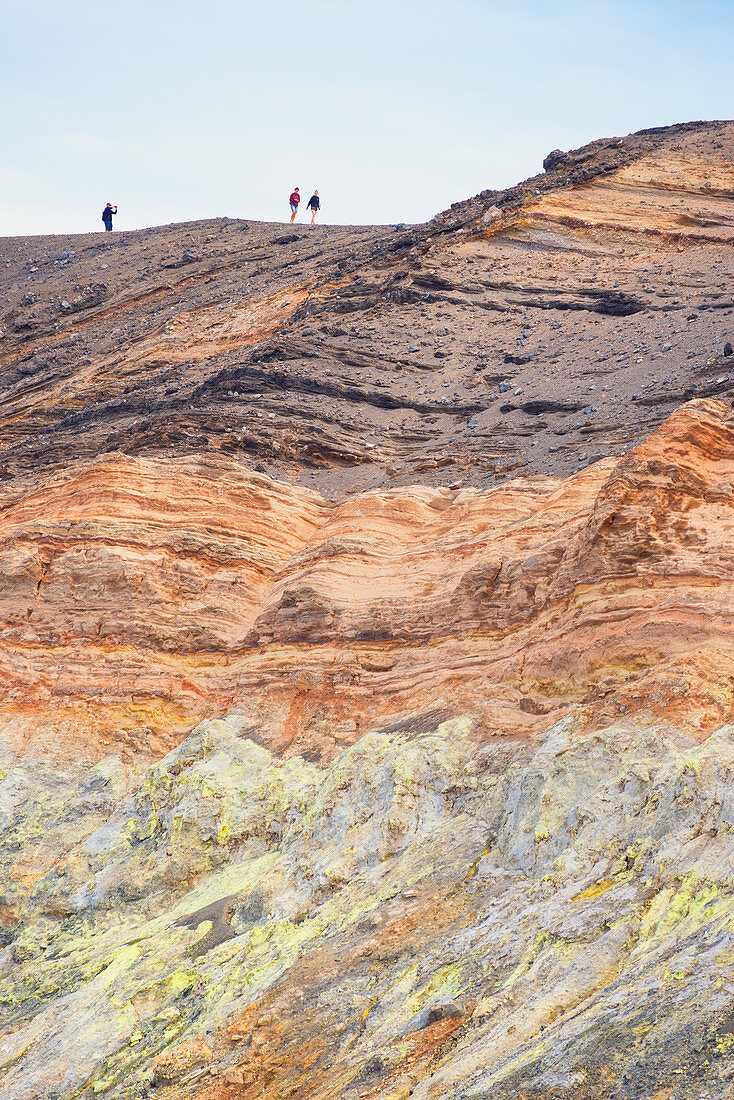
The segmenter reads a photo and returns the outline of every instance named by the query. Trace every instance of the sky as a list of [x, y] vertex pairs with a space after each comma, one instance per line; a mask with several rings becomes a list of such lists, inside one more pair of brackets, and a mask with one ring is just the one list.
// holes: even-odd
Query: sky
[[552, 0], [304, 0], [125, 0], [108, 6], [88, 0], [0, 0], [0, 235], [99, 231], [104, 202], [118, 204], [117, 231], [217, 216], [264, 220], [288, 220], [288, 195], [297, 184], [305, 200], [318, 187], [323, 207], [321, 221], [345, 224], [418, 222], [483, 189], [505, 187], [542, 170], [542, 159], [551, 148], [574, 148], [591, 140], [678, 121], [734, 117], [731, 53], [734, 42], [734, 0]]

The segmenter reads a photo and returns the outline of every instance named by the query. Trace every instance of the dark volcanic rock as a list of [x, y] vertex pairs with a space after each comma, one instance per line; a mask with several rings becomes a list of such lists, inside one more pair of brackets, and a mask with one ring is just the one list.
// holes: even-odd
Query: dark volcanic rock
[[568, 154], [559, 149], [557, 149], [550, 152], [543, 160], [543, 167], [546, 172], [554, 170], [569, 163], [569, 159]]

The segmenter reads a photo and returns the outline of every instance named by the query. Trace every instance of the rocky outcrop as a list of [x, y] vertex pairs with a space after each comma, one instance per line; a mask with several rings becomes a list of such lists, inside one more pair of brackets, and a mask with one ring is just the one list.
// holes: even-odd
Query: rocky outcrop
[[376, 730], [322, 770], [297, 758], [279, 761], [249, 739], [240, 716], [199, 726], [184, 743], [147, 772], [133, 800], [110, 804], [101, 823], [89, 817], [86, 799], [114, 781], [104, 767], [92, 770], [81, 785], [71, 773], [55, 777], [57, 794], [65, 778], [69, 827], [87, 832], [35, 886], [6, 951], [1, 1002], [8, 1030], [0, 1046], [7, 1100], [80, 1095], [222, 1098], [236, 1095], [269, 1098], [303, 1091], [314, 1097], [566, 1097], [703, 1096], [731, 1096], [730, 1010], [733, 728], [725, 726], [699, 745], [670, 726], [623, 723], [585, 734], [580, 716], [555, 724], [537, 739], [483, 738], [473, 717], [426, 723], [422, 732]]
[[114, 456], [3, 491], [0, 525], [2, 651], [6, 752], [13, 743], [97, 759], [122, 742], [126, 755], [157, 756], [172, 746], [197, 718], [243, 703], [260, 740], [273, 751], [327, 761], [371, 728], [411, 713], [477, 707], [490, 731], [531, 736], [574, 705], [584, 704], [591, 724], [642, 711], [671, 719], [694, 736], [705, 736], [731, 715], [732, 577], [734, 430], [729, 408], [712, 401], [687, 405], [621, 463], [605, 459], [567, 481], [519, 479], [493, 491], [412, 489], [360, 494], [340, 503], [245, 472], [232, 458], [171, 463]]

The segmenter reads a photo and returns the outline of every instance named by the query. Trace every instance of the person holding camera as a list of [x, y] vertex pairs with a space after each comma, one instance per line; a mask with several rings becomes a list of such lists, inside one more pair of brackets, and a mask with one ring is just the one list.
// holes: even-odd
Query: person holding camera
[[112, 231], [112, 216], [117, 214], [117, 206], [113, 207], [111, 203], [108, 202], [102, 213], [102, 218], [104, 225], [106, 231]]

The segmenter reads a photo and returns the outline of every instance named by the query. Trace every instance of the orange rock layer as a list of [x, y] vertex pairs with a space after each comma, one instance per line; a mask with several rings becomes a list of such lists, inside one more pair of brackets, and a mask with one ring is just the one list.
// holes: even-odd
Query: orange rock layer
[[519, 479], [488, 492], [412, 488], [369, 492], [332, 505], [315, 493], [271, 481], [224, 457], [162, 461], [113, 455], [48, 477], [25, 489], [18, 482], [2, 491], [0, 518], [0, 674], [5, 742], [15, 752], [30, 749], [102, 757], [114, 742], [128, 754], [161, 755], [201, 718], [237, 706], [251, 717], [253, 734], [276, 751], [327, 760], [372, 728], [423, 711], [478, 711], [485, 735], [532, 734], [572, 706], [586, 703], [588, 723], [607, 722], [619, 714], [647, 711], [703, 736], [732, 715], [734, 676], [734, 417], [727, 405], [702, 400], [683, 407], [625, 460], [606, 459], [567, 479]]
[[684, 154], [674, 149], [665, 148], [636, 159], [632, 164], [573, 189], [554, 191], [532, 206], [525, 207], [520, 217], [531, 224], [548, 227], [554, 224], [597, 230], [643, 233], [668, 239], [685, 238], [701, 243], [719, 242], [729, 244], [734, 240], [734, 225], [731, 220], [731, 200], [734, 195], [734, 166], [723, 153], [716, 156], [710, 151]]

